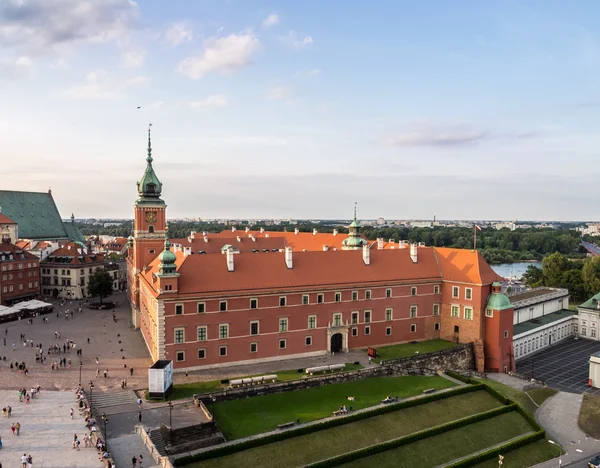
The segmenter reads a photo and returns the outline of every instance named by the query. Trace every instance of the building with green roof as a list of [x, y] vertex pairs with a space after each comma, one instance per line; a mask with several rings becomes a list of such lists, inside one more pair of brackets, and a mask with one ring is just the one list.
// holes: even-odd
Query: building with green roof
[[71, 222], [63, 222], [52, 195], [51, 189], [47, 192], [35, 192], [0, 190], [0, 212], [17, 223], [18, 227], [19, 238], [24, 239], [53, 241], [58, 240], [70, 240], [76, 242], [85, 242], [84, 237], [76, 226], [72, 217]]

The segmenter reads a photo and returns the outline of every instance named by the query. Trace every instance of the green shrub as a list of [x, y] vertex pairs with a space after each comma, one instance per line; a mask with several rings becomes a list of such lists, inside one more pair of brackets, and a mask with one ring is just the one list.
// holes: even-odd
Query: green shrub
[[287, 439], [354, 422], [380, 415], [440, 400], [454, 396], [483, 390], [487, 387], [482, 384], [461, 387], [397, 403], [393, 403], [367, 411], [360, 412], [289, 430], [250, 439], [238, 443], [222, 446], [193, 455], [176, 459], [175, 466], [182, 466], [195, 462], [230, 455], [234, 453]]
[[453, 371], [447, 371], [444, 373], [453, 378], [463, 382], [467, 384], [471, 384], [471, 378], [458, 373]]

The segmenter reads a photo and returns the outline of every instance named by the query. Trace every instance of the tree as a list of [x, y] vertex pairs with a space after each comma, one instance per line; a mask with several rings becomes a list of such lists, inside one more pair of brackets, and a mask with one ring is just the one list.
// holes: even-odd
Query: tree
[[572, 297], [579, 299], [583, 299], [585, 296], [585, 290], [583, 281], [582, 276], [582, 270], [578, 269], [569, 269], [563, 273], [562, 280], [562, 286], [568, 289]]
[[544, 284], [544, 274], [542, 269], [534, 265], [529, 265], [526, 270], [522, 277], [523, 281], [528, 287], [533, 288], [541, 286]]
[[87, 289], [88, 289], [88, 294], [93, 297], [98, 297], [100, 301], [100, 304], [102, 304], [103, 299], [111, 295], [113, 291], [113, 279], [107, 271], [103, 269], [98, 269], [90, 276]]
[[549, 287], [560, 287], [564, 271], [566, 271], [568, 263], [567, 259], [561, 254], [556, 252], [543, 259], [542, 266], [543, 266], [544, 284]]
[[586, 291], [589, 295], [593, 295], [600, 292], [600, 257], [596, 256], [588, 259], [584, 263], [582, 271], [582, 275], [584, 286]]

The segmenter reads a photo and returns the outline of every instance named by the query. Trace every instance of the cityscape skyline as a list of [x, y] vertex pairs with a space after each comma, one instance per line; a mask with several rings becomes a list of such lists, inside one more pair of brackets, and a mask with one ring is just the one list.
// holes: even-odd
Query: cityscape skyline
[[65, 217], [131, 218], [136, 185], [145, 167], [146, 126], [152, 122], [154, 167], [164, 186], [163, 195], [172, 217], [334, 219], [350, 218], [354, 201], [359, 200], [359, 219], [511, 219], [571, 221], [599, 219], [593, 200], [600, 167], [595, 155], [600, 139], [594, 124], [600, 97], [595, 77], [600, 65], [599, 27], [593, 22], [600, 5], [582, 1], [578, 10], [558, 2], [505, 3], [493, 6], [464, 1], [435, 7], [384, 1], [369, 5], [309, 1], [299, 5], [270, 2], [184, 2], [170, 6], [123, 0], [100, 2], [63, 0], [55, 2], [3, 0], [0, 4], [0, 132], [5, 154], [3, 190], [52, 191]]

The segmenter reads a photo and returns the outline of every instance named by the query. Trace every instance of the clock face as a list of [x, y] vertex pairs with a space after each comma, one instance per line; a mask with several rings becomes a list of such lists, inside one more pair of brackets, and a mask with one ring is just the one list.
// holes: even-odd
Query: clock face
[[156, 222], [157, 218], [157, 213], [154, 211], [147, 211], [146, 214], [146, 222], [151, 224]]

